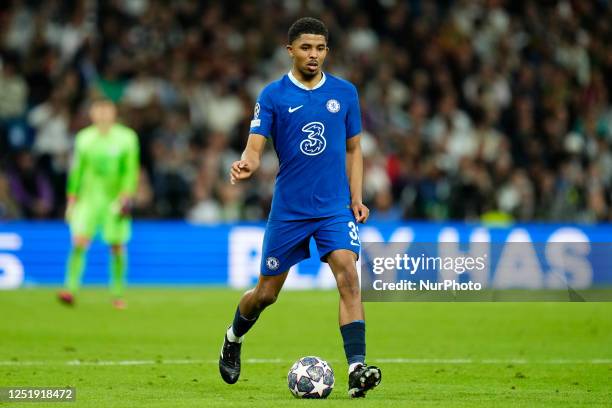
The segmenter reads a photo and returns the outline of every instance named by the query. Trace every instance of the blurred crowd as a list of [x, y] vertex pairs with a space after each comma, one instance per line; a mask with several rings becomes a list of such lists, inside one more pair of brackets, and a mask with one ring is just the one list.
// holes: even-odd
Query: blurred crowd
[[203, 1], [179, 0], [86, 0], [42, 1], [12, 0], [0, 8], [0, 218], [61, 218], [65, 207], [65, 184], [75, 132], [88, 124], [87, 109], [90, 98], [101, 94], [117, 102], [122, 121], [136, 130], [140, 138], [142, 167], [135, 205], [137, 216], [145, 218], [182, 218], [201, 223], [224, 221], [266, 219], [278, 163], [270, 145], [254, 180], [233, 186], [228, 183], [228, 165], [239, 157], [246, 141], [254, 103], [261, 88], [289, 70], [291, 64], [285, 50], [287, 28], [297, 18], [308, 15], [323, 19], [330, 31], [330, 52], [324, 69], [353, 82], [360, 91], [363, 127], [362, 145], [365, 163], [364, 199], [376, 221], [401, 219], [519, 221], [544, 220], [592, 222], [612, 220], [612, 7], [609, 1], [474, 0], [470, 1], [369, 0]]

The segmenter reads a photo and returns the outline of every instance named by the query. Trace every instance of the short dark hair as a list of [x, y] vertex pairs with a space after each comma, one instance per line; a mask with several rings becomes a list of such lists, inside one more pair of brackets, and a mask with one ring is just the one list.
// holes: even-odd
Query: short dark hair
[[303, 17], [294, 22], [289, 29], [288, 34], [288, 42], [290, 45], [294, 41], [302, 34], [307, 34], [324, 35], [326, 42], [328, 41], [329, 33], [327, 28], [324, 23], [320, 20], [315, 18], [309, 17]]

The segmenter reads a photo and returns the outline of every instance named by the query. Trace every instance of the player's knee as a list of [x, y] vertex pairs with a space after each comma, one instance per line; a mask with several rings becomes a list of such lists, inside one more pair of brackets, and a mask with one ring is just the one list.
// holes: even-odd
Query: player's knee
[[344, 257], [335, 261], [332, 266], [333, 271], [335, 275], [344, 279], [351, 279], [356, 276], [356, 268], [355, 263], [353, 259], [348, 257]]
[[75, 250], [84, 251], [88, 249], [90, 243], [89, 239], [82, 237], [74, 237], [72, 243], [73, 247]]
[[360, 290], [358, 278], [355, 266], [352, 259], [345, 262], [336, 263], [334, 272], [336, 279], [337, 286], [341, 296], [350, 296], [350, 297], [358, 295]]
[[345, 279], [337, 282], [337, 286], [340, 293], [341, 297], [346, 298], [353, 298], [358, 297], [360, 293], [360, 289], [359, 285], [358, 280], [349, 279]]

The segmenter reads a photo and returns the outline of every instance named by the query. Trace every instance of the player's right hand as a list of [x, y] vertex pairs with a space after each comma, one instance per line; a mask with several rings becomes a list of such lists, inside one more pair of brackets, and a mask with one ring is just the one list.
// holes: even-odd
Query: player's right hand
[[232, 185], [241, 180], [247, 179], [252, 176], [253, 170], [250, 164], [247, 160], [234, 161], [230, 169], [230, 181]]
[[65, 217], [64, 217], [66, 222], [70, 222], [70, 219], [72, 215], [74, 207], [75, 200], [73, 199], [68, 199], [65, 212]]

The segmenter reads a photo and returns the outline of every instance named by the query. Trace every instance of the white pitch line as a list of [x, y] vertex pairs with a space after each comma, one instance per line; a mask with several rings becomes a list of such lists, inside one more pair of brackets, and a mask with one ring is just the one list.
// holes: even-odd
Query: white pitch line
[[472, 359], [464, 359], [460, 358], [454, 359], [441, 359], [437, 358], [431, 359], [426, 359], [394, 358], [382, 358], [374, 360], [379, 363], [404, 364], [472, 364], [478, 362]]
[[[566, 359], [532, 360], [512, 358], [508, 359], [480, 359], [458, 358], [451, 359], [437, 358], [425, 359], [427, 358], [378, 358], [370, 361], [380, 364], [409, 364], [417, 365], [440, 364], [465, 365], [472, 364], [518, 364], [522, 365], [529, 364], [558, 365], [601, 365], [612, 364], [612, 358], [580, 359]], [[81, 360], [59, 361], [28, 361], [10, 360], [4, 361], [0, 360], [0, 366], [59, 366], [63, 365], [70, 366], [133, 366], [156, 365], [186, 365], [209, 364], [217, 364], [219, 360], [177, 359], [169, 359], [165, 360], [99, 360], [85, 361]], [[276, 358], [251, 358], [243, 360], [246, 364], [291, 364], [293, 361]], [[341, 363], [344, 361], [336, 360], [327, 360], [332, 363]]]

